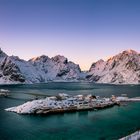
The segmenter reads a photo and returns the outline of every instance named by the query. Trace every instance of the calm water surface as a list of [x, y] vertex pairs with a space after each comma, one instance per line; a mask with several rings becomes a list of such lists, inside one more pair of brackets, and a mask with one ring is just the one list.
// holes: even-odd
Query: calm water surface
[[0, 86], [0, 88], [8, 89], [12, 92], [10, 98], [4, 98], [0, 97], [0, 140], [78, 140], [76, 139], [83, 140], [115, 140], [130, 133], [140, 129], [140, 102], [134, 103], [130, 103], [126, 106], [122, 106], [120, 107], [116, 106], [111, 108], [98, 111], [88, 111], [73, 113], [67, 113], [56, 115], [43, 116], [39, 115], [38, 116], [30, 115], [17, 115], [19, 114], [4, 111], [4, 109], [10, 107], [21, 104], [25, 102], [34, 98], [34, 96], [25, 93], [30, 93], [52, 95], [56, 95], [61, 92], [66, 93], [71, 95], [82, 94], [91, 94], [108, 97], [112, 95], [116, 95], [117, 96], [122, 94], [126, 94], [130, 97], [136, 97], [140, 96], [140, 85], [135, 86], [133, 85], [108, 85], [88, 83], [50, 83], [46, 84], [24, 85], [14, 85]]

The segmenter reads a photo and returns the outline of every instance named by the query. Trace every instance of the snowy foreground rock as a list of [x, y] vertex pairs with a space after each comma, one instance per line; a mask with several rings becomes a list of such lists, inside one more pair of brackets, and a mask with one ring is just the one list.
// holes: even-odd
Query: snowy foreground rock
[[93, 63], [89, 71], [87, 72], [82, 72], [78, 64], [73, 63], [63, 56], [58, 55], [54, 57], [50, 58], [49, 57], [44, 55], [37, 57], [33, 58], [28, 61], [23, 60], [16, 56], [9, 56], [6, 54], [0, 49], [0, 84], [8, 84], [29, 83], [45, 83], [49, 81], [55, 81], [59, 82], [64, 81], [84, 81], [100, 83], [122, 84], [140, 84], [140, 54], [132, 50], [123, 51], [123, 52], [115, 56], [114, 56], [106, 61], [102, 60], [96, 61], [98, 62]]
[[120, 139], [118, 140], [139, 140], [140, 138], [140, 131], [136, 131], [136, 132], [127, 136]]

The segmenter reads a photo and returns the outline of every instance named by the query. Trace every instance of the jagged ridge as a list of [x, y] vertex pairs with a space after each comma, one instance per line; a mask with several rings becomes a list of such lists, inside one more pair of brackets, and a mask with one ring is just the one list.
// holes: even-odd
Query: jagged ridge
[[1, 50], [0, 51], [0, 83], [37, 83], [46, 82], [52, 80], [58, 80], [60, 81], [65, 80], [63, 81], [72, 80], [79, 80], [81, 76], [81, 72], [80, 66], [72, 62], [68, 61], [68, 59], [63, 56], [58, 55], [54, 57], [50, 58], [47, 56], [43, 55], [39, 57], [33, 58], [28, 61], [23, 60], [16, 56], [9, 56], [6, 54]]
[[50, 81], [76, 81], [83, 80], [92, 82], [103, 83], [124, 84], [139, 84], [140, 82], [140, 54], [133, 50], [127, 50], [112, 57], [106, 61], [102, 60], [102, 59], [92, 64], [89, 71], [85, 73], [81, 71], [80, 66], [70, 61], [66, 58], [64, 56], [58, 55], [54, 57], [50, 58], [48, 56], [44, 55], [34, 58], [33, 58], [28, 61], [23, 60], [16, 56], [9, 56], [6, 54], [0, 49], [0, 83], [4, 84], [7, 83], [39, 83], [43, 82], [44, 83]]
[[93, 63], [88, 73], [86, 78], [90, 81], [95, 82], [102, 83], [106, 83], [123, 84], [139, 84], [140, 82], [140, 54], [133, 50], [126, 50], [119, 54], [115, 56], [114, 56], [106, 61], [100, 60], [95, 63]]

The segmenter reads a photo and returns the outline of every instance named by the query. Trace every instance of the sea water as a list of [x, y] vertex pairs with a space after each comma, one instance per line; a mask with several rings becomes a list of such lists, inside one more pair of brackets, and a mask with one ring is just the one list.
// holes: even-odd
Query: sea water
[[25, 102], [33, 99], [36, 97], [32, 94], [49, 95], [56, 95], [59, 93], [66, 93], [71, 95], [84, 94], [84, 95], [91, 94], [103, 97], [109, 97], [112, 95], [118, 96], [122, 94], [126, 94], [130, 97], [140, 97], [140, 85], [112, 85], [104, 84], [82, 83], [84, 82], [78, 83], [65, 83], [60, 83], [35, 84], [31, 85], [1, 85], [0, 89], [9, 89], [11, 94], [9, 98], [0, 97], [0, 140], [79, 140], [115, 140], [122, 137], [127, 135], [140, 129], [140, 102], [131, 103], [127, 103], [127, 105], [123, 106], [115, 106], [111, 108], [101, 110], [93, 111], [87, 111], [72, 113], [68, 113], [53, 115], [21, 115], [11, 112], [7, 112], [3, 109], [26, 103]]

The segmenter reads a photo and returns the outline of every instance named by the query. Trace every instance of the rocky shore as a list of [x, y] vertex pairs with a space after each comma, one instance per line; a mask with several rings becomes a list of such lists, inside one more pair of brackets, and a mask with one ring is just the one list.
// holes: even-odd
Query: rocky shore
[[140, 138], [140, 131], [136, 131], [136, 132], [129, 135], [118, 140], [139, 140]]

